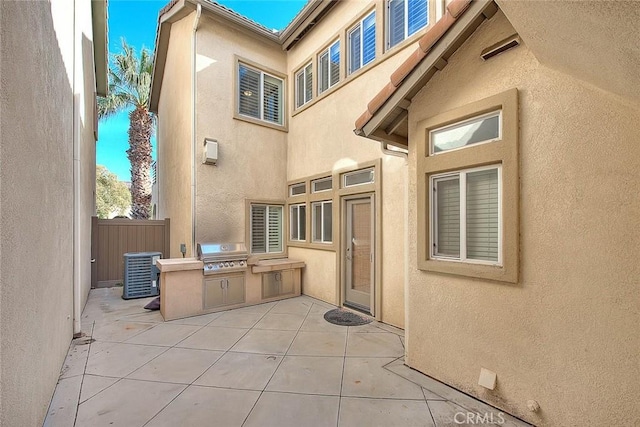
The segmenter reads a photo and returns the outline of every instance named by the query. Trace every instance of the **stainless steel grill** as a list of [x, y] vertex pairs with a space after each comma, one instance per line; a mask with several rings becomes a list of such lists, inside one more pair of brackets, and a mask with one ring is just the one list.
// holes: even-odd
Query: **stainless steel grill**
[[220, 273], [243, 271], [247, 270], [247, 263], [248, 253], [244, 243], [198, 243], [197, 250], [198, 259], [204, 262], [203, 274], [208, 275]]

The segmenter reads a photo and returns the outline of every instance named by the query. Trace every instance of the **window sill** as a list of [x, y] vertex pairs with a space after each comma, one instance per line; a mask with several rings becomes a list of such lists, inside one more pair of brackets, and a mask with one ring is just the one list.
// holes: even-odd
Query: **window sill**
[[287, 246], [292, 247], [308, 249], [320, 250], [336, 252], [337, 251], [335, 243], [315, 243], [296, 241], [287, 241]]
[[288, 127], [284, 125], [280, 125], [262, 120], [238, 114], [239, 113], [234, 113], [233, 119], [246, 122], [265, 127], [273, 129], [284, 132], [288, 132]]
[[458, 261], [447, 261], [434, 259], [418, 260], [418, 269], [429, 272], [442, 273], [503, 282], [513, 283], [517, 283], [518, 279], [517, 271], [513, 271], [503, 266], [483, 264], [481, 263], [470, 263]]

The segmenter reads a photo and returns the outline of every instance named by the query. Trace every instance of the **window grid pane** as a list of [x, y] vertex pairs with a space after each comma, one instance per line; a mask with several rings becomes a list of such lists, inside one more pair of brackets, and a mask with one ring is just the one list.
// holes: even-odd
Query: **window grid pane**
[[437, 236], [436, 239], [435, 254], [440, 255], [454, 257], [460, 257], [460, 178], [450, 179], [443, 179], [435, 181], [436, 195], [436, 220], [435, 227]]
[[268, 241], [267, 252], [272, 253], [282, 252], [282, 213], [283, 209], [282, 206], [268, 206]]
[[263, 85], [264, 100], [263, 101], [263, 108], [264, 120], [280, 124], [282, 121], [282, 88], [283, 84], [282, 80], [273, 77], [265, 74]]
[[467, 258], [471, 259], [497, 262], [498, 258], [499, 220], [498, 211], [499, 205], [498, 172], [497, 168], [475, 172], [467, 173], [466, 206], [466, 224]]
[[363, 30], [363, 41], [362, 66], [367, 64], [375, 59], [375, 42], [376, 38], [375, 33], [375, 12], [364, 19], [362, 24]]
[[404, 40], [405, 36], [405, 0], [389, 0], [388, 6], [389, 12], [388, 33], [389, 31], [388, 39], [389, 47], [392, 47]]
[[423, 0], [408, 0], [408, 22], [407, 26], [408, 30], [408, 37], [427, 25], [428, 21], [428, 12], [427, 1]]
[[304, 70], [305, 76], [305, 98], [304, 103], [308, 102], [312, 99], [313, 95], [313, 84], [312, 80], [313, 76], [312, 65], [311, 63], [306, 66]]
[[260, 100], [261, 96], [260, 91], [260, 73], [241, 64], [240, 63], [239, 70], [239, 111], [241, 114], [260, 119]]
[[475, 144], [501, 139], [500, 128], [500, 118], [501, 112], [497, 111], [474, 118], [438, 129], [432, 130], [430, 134], [431, 147], [432, 153], [437, 153], [455, 149], [461, 148]]
[[354, 29], [350, 31], [348, 36], [349, 40], [349, 72], [351, 73], [357, 70], [361, 67], [361, 26], [357, 25]]
[[264, 253], [267, 251], [266, 242], [266, 206], [262, 205], [251, 205], [251, 253]]
[[324, 92], [329, 86], [329, 52], [325, 52], [319, 56], [319, 62], [319, 93]]
[[329, 87], [331, 87], [338, 83], [340, 79], [340, 46], [339, 41], [331, 46], [329, 50], [330, 60], [330, 72]]

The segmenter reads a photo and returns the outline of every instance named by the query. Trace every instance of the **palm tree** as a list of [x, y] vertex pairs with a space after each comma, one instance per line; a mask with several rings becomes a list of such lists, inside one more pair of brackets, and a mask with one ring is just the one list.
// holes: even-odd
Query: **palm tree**
[[131, 218], [136, 219], [148, 219], [150, 215], [151, 189], [150, 171], [152, 160], [151, 154], [152, 150], [150, 138], [153, 132], [154, 116], [149, 110], [150, 89], [153, 66], [153, 55], [143, 47], [138, 58], [135, 52], [134, 48], [122, 40], [122, 53], [113, 54], [109, 66], [109, 93], [107, 97], [100, 98], [98, 102], [98, 114], [100, 118], [105, 118], [126, 110], [133, 109], [129, 113], [129, 148], [127, 152], [131, 167]]

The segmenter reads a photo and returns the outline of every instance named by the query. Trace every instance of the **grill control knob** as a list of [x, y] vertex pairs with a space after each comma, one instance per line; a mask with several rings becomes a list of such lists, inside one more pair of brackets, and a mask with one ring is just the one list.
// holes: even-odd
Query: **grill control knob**
[[240, 261], [239, 264], [240, 266], [244, 266], [245, 262], [244, 261]]
[[214, 266], [212, 263], [208, 263], [210, 264], [207, 264], [207, 269], [211, 270], [212, 268], [213, 270]]
[[218, 267], [220, 268], [224, 267], [224, 265], [221, 261], [221, 263], [219, 263]]
[[225, 262], [224, 265], [225, 267], [229, 267], [229, 262]]
[[234, 262], [232, 262], [234, 261], [230, 262], [230, 266], [233, 267], [234, 267]]

